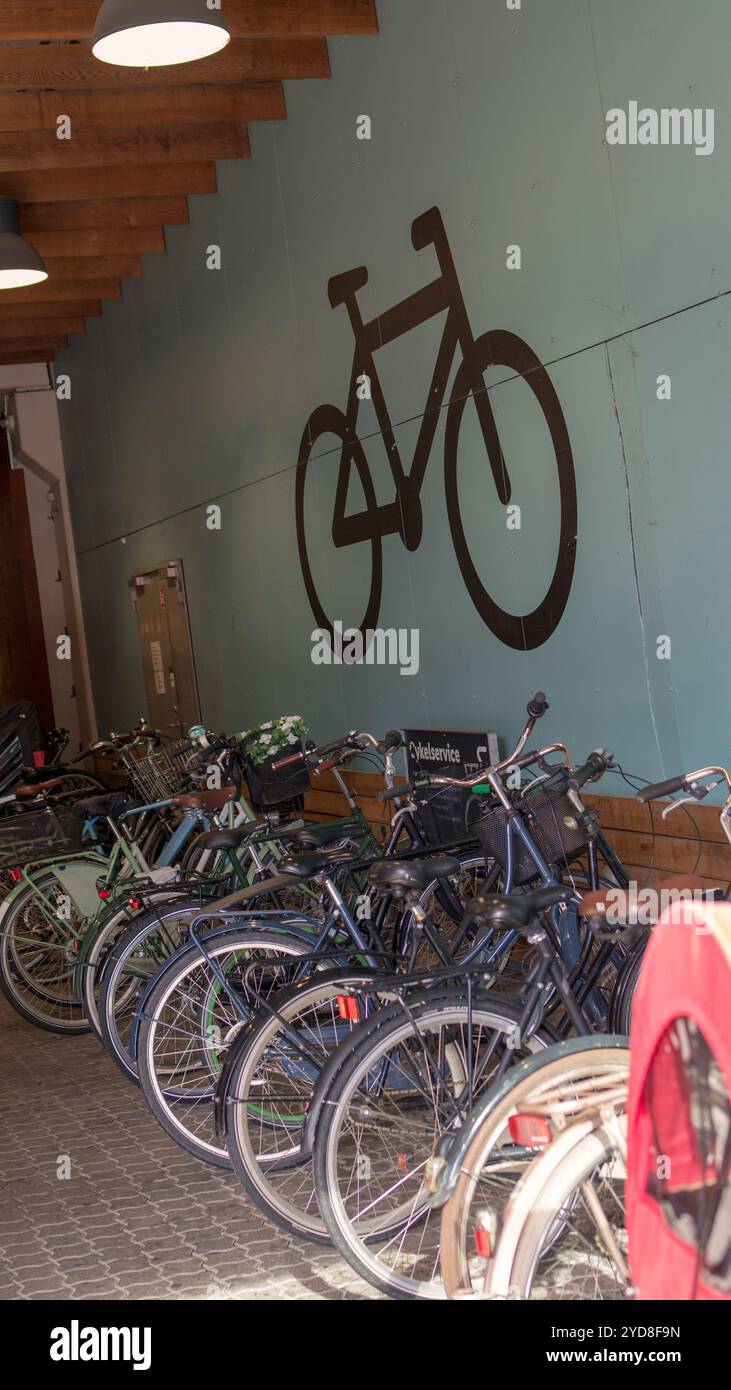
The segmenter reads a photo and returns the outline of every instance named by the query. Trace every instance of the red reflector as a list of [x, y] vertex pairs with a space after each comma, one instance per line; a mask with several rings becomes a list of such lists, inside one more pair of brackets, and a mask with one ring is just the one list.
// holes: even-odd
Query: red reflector
[[138, 911], [141, 907], [141, 901], [137, 898], [129, 898], [128, 901], [128, 906], [134, 911]]
[[476, 1228], [474, 1235], [475, 1245], [478, 1256], [489, 1260], [492, 1256], [492, 1245], [490, 1232], [481, 1226]]
[[111, 890], [104, 888], [100, 888], [98, 891], [98, 895], [100, 899], [105, 900], [109, 899], [111, 896]]
[[33, 753], [34, 766], [37, 768], [44, 767], [46, 760], [46, 755], [44, 750], [34, 750]]
[[547, 1146], [553, 1137], [549, 1121], [543, 1116], [532, 1114], [515, 1114], [508, 1120], [508, 1126], [511, 1137], [515, 1143], [528, 1148], [539, 1148]]
[[21, 869], [16, 867], [11, 869], [10, 873], [12, 880], [16, 883], [20, 881], [22, 877], [22, 873]]
[[357, 1001], [353, 996], [345, 995], [338, 995], [338, 1009], [340, 1018], [347, 1021], [358, 1021], [358, 1008]]

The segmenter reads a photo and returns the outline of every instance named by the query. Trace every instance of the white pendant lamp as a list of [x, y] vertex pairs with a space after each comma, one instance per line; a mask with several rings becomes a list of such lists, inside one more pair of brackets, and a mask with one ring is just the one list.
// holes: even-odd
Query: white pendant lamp
[[0, 197], [0, 290], [19, 288], [42, 282], [48, 278], [48, 273], [42, 259], [33, 246], [20, 235], [20, 225], [19, 208], [17, 201], [9, 197]]
[[152, 68], [185, 63], [209, 56], [223, 49], [231, 39], [219, 5], [209, 4], [207, 0], [105, 0], [99, 11], [94, 32], [92, 51], [99, 60], [115, 65], [144, 68]]

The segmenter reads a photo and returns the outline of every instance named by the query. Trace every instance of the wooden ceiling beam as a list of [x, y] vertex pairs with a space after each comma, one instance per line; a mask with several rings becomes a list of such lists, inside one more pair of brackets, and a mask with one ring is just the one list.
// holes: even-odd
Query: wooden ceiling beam
[[[139, 90], [180, 86], [182, 65], [151, 69], [124, 68], [99, 62], [86, 44], [40, 43], [36, 44], [0, 44], [0, 88], [4, 91], [49, 88], [109, 90], [123, 88]], [[196, 76], [203, 84], [233, 83], [248, 80], [286, 80], [330, 77], [327, 41], [323, 38], [264, 39], [235, 39], [216, 55], [195, 62]], [[183, 76], [189, 76], [187, 64]]]
[[80, 300], [87, 297], [91, 299], [115, 299], [121, 297], [121, 288], [118, 280], [105, 280], [59, 281], [53, 284], [50, 280], [37, 285], [20, 289], [3, 290], [0, 306], [22, 304], [44, 305], [51, 302]]
[[[57, 302], [48, 302], [40, 305], [32, 304], [8, 304], [0, 297], [0, 317], [3, 323], [20, 322], [42, 318], [47, 319], [55, 318], [65, 319], [71, 316], [76, 319], [99, 316], [102, 308], [99, 300], [80, 300]], [[7, 294], [3, 290], [2, 295]]]
[[[225, 0], [224, 12], [229, 30], [233, 37], [281, 36], [300, 37], [323, 37], [329, 34], [376, 34], [378, 30], [375, 0]], [[91, 39], [100, 0], [44, 0], [0, 0], [0, 30], [5, 40]]]
[[27, 131], [19, 142], [16, 133], [0, 132], [0, 173], [39, 170], [114, 166], [118, 164], [128, 167], [164, 163], [191, 164], [199, 160], [210, 161], [220, 159], [247, 158], [251, 155], [246, 125], [227, 123], [215, 123], [208, 125], [131, 125], [101, 129], [72, 125], [70, 139], [59, 140], [54, 130]]
[[[215, 164], [203, 162], [187, 164], [155, 164], [142, 166], [80, 169], [72, 167], [58, 170], [22, 170], [10, 173], [0, 173], [0, 194], [17, 198], [21, 203], [111, 199], [211, 193], [217, 192]], [[91, 226], [97, 222], [90, 214]]]
[[117, 229], [144, 227], [159, 229], [166, 225], [187, 225], [189, 221], [187, 196], [154, 197], [114, 198], [91, 197], [82, 200], [52, 202], [46, 200], [21, 206], [21, 229], [23, 233], [74, 230], [78, 228]]
[[[70, 279], [75, 280], [129, 277], [139, 278], [142, 274], [142, 265], [139, 257], [134, 255], [100, 256], [88, 256], [75, 255], [66, 257], [48, 258], [45, 265], [52, 281]], [[79, 239], [83, 237], [85, 233], [79, 233]]]
[[0, 351], [0, 366], [11, 366], [38, 363], [48, 363], [53, 361], [54, 355], [54, 350], [32, 350], [8, 354]]
[[5, 351], [3, 339], [19, 340], [27, 337], [40, 340], [49, 336], [64, 335], [83, 332], [85, 328], [84, 318], [65, 317], [61, 318], [39, 317], [34, 319], [6, 321], [2, 314], [2, 306], [0, 303], [0, 351]]
[[162, 124], [207, 124], [223, 122], [244, 123], [251, 120], [275, 120], [287, 118], [284, 91], [281, 82], [269, 81], [213, 86], [197, 85], [137, 90], [132, 108], [128, 90], [0, 92], [0, 131], [27, 131], [48, 130], [56, 133], [58, 115], [67, 115], [76, 131], [82, 126], [106, 127], [127, 125], [133, 118], [135, 125]]
[[0, 351], [4, 355], [10, 355], [16, 352], [22, 352], [34, 349], [54, 351], [58, 349], [67, 347], [68, 343], [65, 335], [59, 334], [55, 335], [34, 337], [30, 335], [16, 339], [0, 340]]
[[81, 237], [77, 230], [63, 230], [39, 232], [25, 232], [25, 237], [46, 260], [72, 256], [93, 258], [102, 256], [151, 254], [165, 252], [165, 237], [162, 227], [122, 227], [118, 228], [85, 228]]

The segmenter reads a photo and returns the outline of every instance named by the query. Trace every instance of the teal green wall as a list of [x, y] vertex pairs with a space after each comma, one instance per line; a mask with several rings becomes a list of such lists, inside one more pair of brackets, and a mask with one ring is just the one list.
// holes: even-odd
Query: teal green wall
[[[204, 720], [211, 726], [240, 727], [279, 712], [301, 711], [323, 739], [354, 725], [381, 731], [393, 725], [491, 727], [512, 736], [530, 690], [544, 688], [552, 701], [545, 732], [569, 740], [578, 757], [600, 742], [615, 749], [626, 767], [656, 777], [727, 754], [726, 678], [731, 637], [726, 531], [731, 509], [730, 425], [731, 265], [731, 7], [723, 0], [524, 0], [519, 12], [499, 0], [380, 0], [380, 35], [330, 41], [332, 79], [287, 85], [288, 122], [252, 127], [252, 160], [218, 164], [218, 196], [192, 198], [190, 226], [167, 230], [168, 255], [146, 257], [142, 280], [130, 280], [56, 363], [72, 377], [72, 400], [59, 404], [99, 726], [122, 726], [145, 708], [137, 636], [126, 581], [133, 570], [171, 557], [184, 560]], [[421, 670], [411, 678], [392, 668], [314, 667], [309, 660], [312, 619], [297, 555], [294, 500], [296, 455], [306, 417], [323, 401], [345, 407], [353, 341], [344, 308], [329, 308], [327, 278], [364, 263], [371, 275], [358, 300], [370, 318], [435, 276], [435, 253], [411, 248], [411, 222], [433, 204], [442, 212], [473, 330], [506, 329], [522, 336], [549, 367], [571, 437], [578, 487], [576, 576], [563, 620], [547, 644], [525, 653], [503, 646], [478, 617], [457, 568], [445, 511], [442, 412], [424, 488], [425, 524], [421, 548], [409, 554], [395, 535], [384, 539], [381, 625], [421, 629]], [[543, 594], [556, 557], [557, 497], [546, 428], [525, 383], [496, 367], [487, 379], [524, 529], [508, 532], [473, 428], [466, 423], [460, 453], [473, 547], [496, 600], [528, 610]], [[689, 148], [606, 148], [604, 112], [633, 100], [654, 108], [690, 105], [715, 109], [715, 152], [702, 159]], [[441, 319], [384, 349], [378, 362], [399, 446], [408, 457], [426, 401]], [[336, 616], [356, 623], [364, 576], [362, 552], [334, 552], [328, 537], [338, 454], [323, 440], [315, 478], [331, 509], [321, 513], [321, 575]], [[389, 500], [385, 453], [371, 407], [363, 406], [358, 420], [379, 500]], [[221, 532], [207, 530], [205, 507], [215, 500], [223, 507]], [[206, 269], [206, 247], [221, 244], [223, 270]], [[506, 246], [522, 246], [522, 270], [506, 269]], [[656, 659], [657, 635], [672, 637], [672, 661]], [[356, 117], [372, 117], [372, 140], [356, 139]], [[658, 375], [672, 377], [672, 400], [657, 400]]]

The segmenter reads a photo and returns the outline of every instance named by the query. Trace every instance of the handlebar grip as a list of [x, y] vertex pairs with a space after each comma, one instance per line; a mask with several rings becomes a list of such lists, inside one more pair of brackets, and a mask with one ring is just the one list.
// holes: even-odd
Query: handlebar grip
[[611, 756], [607, 755], [601, 750], [594, 750], [589, 756], [584, 764], [575, 770], [573, 779], [579, 789], [588, 781], [599, 778], [612, 762]]
[[416, 783], [411, 782], [401, 783], [393, 787], [385, 789], [376, 793], [374, 799], [380, 802], [384, 802], [409, 795], [414, 791]]
[[321, 761], [314, 767], [311, 770], [312, 775], [317, 777], [340, 766], [343, 758], [339, 755], [335, 755]]
[[305, 754], [303, 750], [299, 750], [294, 753], [274, 761], [271, 766], [273, 771], [276, 772], [283, 770], [289, 767], [293, 769], [302, 765], [305, 761]]
[[383, 744], [386, 751], [392, 751], [404, 745], [404, 737], [402, 732], [398, 730], [391, 730], [384, 735]]
[[538, 691], [530, 699], [527, 706], [527, 711], [530, 717], [536, 719], [542, 717], [548, 709], [549, 705], [544, 692]]
[[662, 797], [668, 796], [677, 791], [685, 788], [686, 784], [685, 777], [681, 775], [664, 781], [649, 785], [636, 793], [635, 799], [643, 803]]

